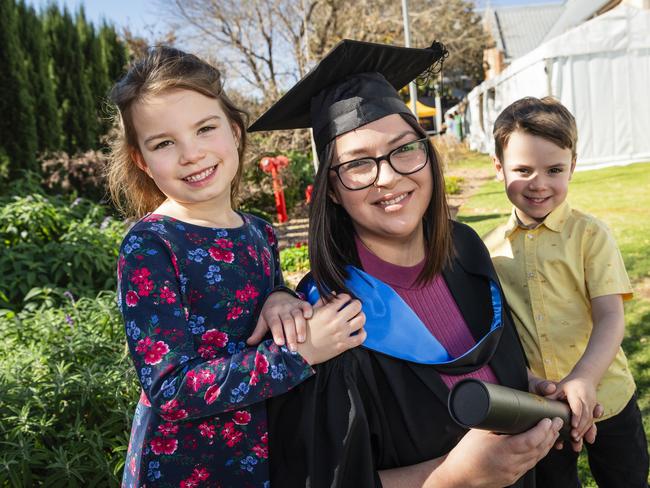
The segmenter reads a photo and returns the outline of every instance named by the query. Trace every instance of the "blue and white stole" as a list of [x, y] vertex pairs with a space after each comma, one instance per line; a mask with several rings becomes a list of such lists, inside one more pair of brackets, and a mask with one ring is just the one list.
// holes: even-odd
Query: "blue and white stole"
[[[493, 313], [490, 329], [473, 347], [458, 357], [451, 356], [415, 313], [389, 285], [353, 266], [349, 265], [345, 267], [349, 275], [345, 285], [362, 303], [362, 309], [366, 316], [365, 328], [367, 335], [363, 347], [400, 359], [416, 363], [435, 366], [438, 371], [445, 374], [463, 374], [476, 370], [488, 363], [497, 347], [503, 330], [502, 321], [503, 306], [500, 292], [496, 282], [489, 280]], [[321, 296], [312, 280], [305, 280], [299, 290], [306, 295], [308, 301], [314, 305]]]

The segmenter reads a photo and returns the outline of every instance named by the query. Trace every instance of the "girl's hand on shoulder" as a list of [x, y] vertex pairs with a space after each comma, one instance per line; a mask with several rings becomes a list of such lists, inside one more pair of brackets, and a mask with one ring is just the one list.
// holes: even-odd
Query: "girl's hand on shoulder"
[[366, 337], [366, 332], [362, 329], [365, 322], [365, 316], [361, 308], [361, 302], [345, 294], [339, 294], [328, 303], [319, 302], [314, 308], [313, 317], [307, 320], [306, 340], [298, 345], [298, 351], [305, 360], [311, 365], [322, 363], [342, 353], [347, 350], [362, 344]]
[[525, 432], [517, 435], [500, 435], [480, 430], [471, 429], [448, 454], [445, 460], [440, 466], [442, 479], [452, 481], [453, 486], [473, 487], [482, 488], [508, 486], [513, 484], [542, 459], [554, 445], [558, 437], [562, 424], [562, 419], [542, 419], [536, 426]]
[[260, 313], [256, 327], [246, 342], [250, 346], [259, 344], [270, 329], [275, 343], [280, 346], [285, 345], [292, 351], [297, 351], [297, 344], [305, 341], [306, 335], [306, 320], [312, 317], [313, 311], [311, 304], [296, 297], [285, 291], [277, 291], [270, 294], [264, 303]]

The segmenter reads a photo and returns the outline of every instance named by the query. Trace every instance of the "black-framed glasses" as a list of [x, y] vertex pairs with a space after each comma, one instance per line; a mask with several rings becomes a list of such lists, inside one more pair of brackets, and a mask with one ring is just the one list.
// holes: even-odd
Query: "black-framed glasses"
[[429, 158], [428, 139], [426, 137], [402, 145], [392, 150], [387, 155], [376, 157], [367, 157], [342, 163], [328, 169], [335, 172], [342, 185], [349, 190], [361, 190], [373, 185], [377, 180], [379, 175], [381, 162], [386, 160], [395, 172], [402, 175], [409, 175], [422, 169], [427, 163]]

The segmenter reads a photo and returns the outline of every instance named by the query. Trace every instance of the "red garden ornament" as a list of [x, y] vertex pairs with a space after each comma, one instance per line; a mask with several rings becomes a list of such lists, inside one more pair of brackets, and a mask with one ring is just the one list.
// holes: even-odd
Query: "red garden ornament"
[[260, 168], [265, 172], [271, 174], [272, 178], [278, 221], [280, 223], [286, 222], [288, 219], [286, 208], [286, 204], [280, 174], [280, 170], [289, 165], [289, 159], [285, 156], [279, 156], [273, 157], [265, 157], [260, 160]]

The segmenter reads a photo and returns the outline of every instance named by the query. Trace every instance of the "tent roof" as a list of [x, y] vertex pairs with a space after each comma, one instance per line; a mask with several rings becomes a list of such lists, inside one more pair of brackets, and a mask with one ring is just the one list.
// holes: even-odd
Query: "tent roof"
[[[436, 112], [435, 108], [424, 104], [418, 99], [416, 99], [416, 108], [418, 117], [431, 117], [435, 116]], [[411, 106], [411, 101], [409, 99], [406, 103], [410, 110]]]

